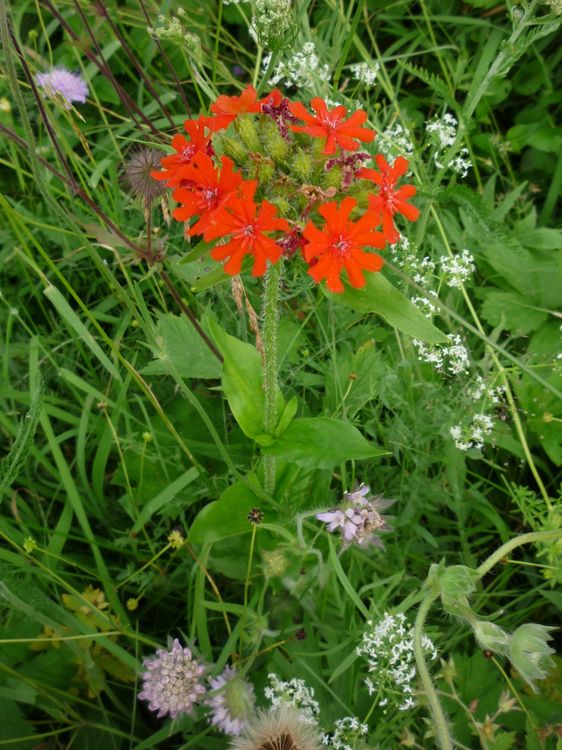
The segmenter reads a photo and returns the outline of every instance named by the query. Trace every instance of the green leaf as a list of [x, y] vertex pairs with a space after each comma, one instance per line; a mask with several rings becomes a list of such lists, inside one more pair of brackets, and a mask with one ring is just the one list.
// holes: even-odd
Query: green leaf
[[167, 313], [160, 316], [157, 323], [153, 340], [150, 344], [155, 359], [142, 369], [142, 374], [155, 375], [178, 374], [182, 377], [189, 378], [219, 378], [222, 370], [221, 363], [192, 325], [186, 318]]
[[[132, 531], [137, 533], [141, 530], [154, 514], [159, 512], [192, 482], [199, 476], [199, 471], [195, 467], [191, 467], [167, 486], [158, 494], [149, 501], [142, 509], [133, 527]], [[187, 499], [184, 507], [188, 507], [190, 503]]]
[[190, 542], [200, 544], [214, 542], [231, 537], [251, 532], [252, 526], [247, 517], [251, 509], [260, 506], [260, 500], [245, 484], [238, 482], [223, 492], [218, 501], [211, 502], [198, 513], [190, 529], [189, 538]]
[[278, 425], [275, 432], [276, 436], [279, 437], [284, 433], [294, 418], [298, 408], [298, 400], [296, 396], [293, 396], [287, 403], [280, 417]]
[[374, 458], [385, 453], [367, 441], [352, 424], [328, 417], [318, 417], [314, 418], [295, 418], [283, 434], [273, 445], [263, 448], [263, 454], [272, 455], [303, 467], [330, 469], [346, 460]]
[[381, 273], [372, 273], [367, 275], [367, 282], [365, 287], [361, 289], [347, 287], [343, 294], [333, 296], [344, 305], [360, 312], [372, 312], [382, 316], [392, 326], [412, 337], [428, 343], [436, 344], [446, 341], [445, 335], [437, 328], [397, 289]]
[[15, 439], [9, 453], [0, 460], [0, 492], [10, 487], [26, 463], [27, 459], [33, 448], [33, 440], [41, 410], [43, 393], [43, 382], [39, 375], [32, 387], [30, 395], [30, 408], [25, 417], [20, 422], [17, 428]]
[[[263, 422], [264, 416], [265, 396], [263, 388], [263, 372], [260, 355], [253, 345], [241, 341], [225, 332], [214, 320], [210, 320], [209, 326], [216, 343], [224, 358], [222, 381], [223, 390], [236, 421], [247, 436], [253, 439], [265, 433]], [[278, 411], [279, 417], [284, 407], [284, 400], [279, 392]]]
[[540, 327], [548, 317], [546, 311], [538, 309], [526, 303], [525, 299], [516, 292], [494, 291], [486, 294], [481, 310], [481, 314], [485, 321], [494, 327], [501, 325], [505, 329], [517, 334], [526, 335]]

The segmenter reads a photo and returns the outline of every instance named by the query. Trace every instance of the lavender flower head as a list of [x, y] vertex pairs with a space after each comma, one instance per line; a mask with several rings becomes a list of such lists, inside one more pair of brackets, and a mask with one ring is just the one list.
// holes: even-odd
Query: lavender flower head
[[231, 667], [227, 666], [218, 677], [208, 679], [213, 692], [205, 701], [206, 705], [210, 707], [212, 712], [209, 718], [211, 724], [230, 736], [239, 736], [246, 728], [254, 715], [255, 695], [253, 686], [249, 683]]
[[64, 109], [70, 109], [72, 102], [85, 103], [89, 91], [88, 86], [79, 73], [74, 73], [62, 67], [58, 67], [47, 73], [39, 73], [36, 77], [36, 82], [45, 92], [48, 96], [53, 97], [57, 95], [62, 96]]
[[392, 529], [387, 522], [387, 518], [379, 513], [392, 505], [395, 501], [391, 499], [385, 499], [382, 495], [372, 496], [368, 485], [361, 484], [351, 492], [345, 492], [342, 505], [327, 512], [316, 514], [317, 519], [326, 523], [328, 532], [341, 531], [344, 549], [355, 543], [363, 548], [371, 544], [384, 550], [384, 545], [378, 534]]
[[144, 666], [147, 670], [143, 676], [143, 690], [139, 693], [138, 698], [149, 702], [149, 708], [153, 711], [157, 711], [158, 719], [168, 714], [173, 718], [183, 714], [192, 714], [193, 705], [199, 701], [205, 692], [205, 687], [198, 681], [206, 668], [192, 658], [191, 651], [187, 648], [183, 648], [178, 639], [174, 639], [171, 651], [157, 650], [155, 656], [144, 660]]

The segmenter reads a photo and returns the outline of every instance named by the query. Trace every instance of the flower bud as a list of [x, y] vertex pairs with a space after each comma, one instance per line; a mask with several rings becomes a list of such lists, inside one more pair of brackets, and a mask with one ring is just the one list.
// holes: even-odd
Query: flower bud
[[272, 120], [268, 118], [262, 125], [261, 134], [265, 154], [271, 157], [276, 162], [283, 162], [287, 156], [289, 149], [289, 145], [281, 135], [277, 124]]
[[303, 182], [309, 181], [313, 168], [313, 159], [311, 155], [300, 150], [298, 150], [293, 159], [291, 167], [291, 171]]
[[503, 655], [507, 655], [510, 644], [510, 635], [500, 627], [490, 622], [476, 620], [473, 624], [474, 635], [481, 648]]
[[274, 165], [270, 162], [264, 161], [259, 164], [257, 171], [257, 176], [259, 181], [262, 185], [270, 180], [273, 176], [275, 172]]
[[224, 155], [230, 158], [239, 166], [245, 164], [247, 157], [247, 151], [238, 139], [226, 136], [223, 136], [221, 140], [222, 141], [223, 151]]
[[343, 172], [340, 166], [335, 166], [330, 169], [325, 175], [323, 181], [323, 187], [327, 188], [332, 187], [337, 188], [341, 188], [342, 182]]
[[281, 577], [285, 572], [288, 566], [289, 562], [283, 552], [278, 550], [265, 550], [262, 552], [262, 556], [264, 567], [264, 573], [266, 577]]
[[534, 680], [540, 680], [546, 677], [549, 669], [555, 664], [550, 656], [556, 652], [546, 644], [552, 637], [549, 632], [556, 628], [529, 623], [521, 626], [512, 634], [509, 646], [509, 657], [513, 666], [535, 692]]
[[450, 614], [457, 616], [465, 616], [469, 598], [475, 589], [475, 582], [477, 578], [476, 572], [465, 566], [460, 565], [456, 565], [445, 568], [439, 577], [439, 582], [443, 607]]
[[236, 118], [234, 125], [244, 145], [251, 151], [260, 153], [262, 149], [257, 129], [252, 117], [243, 115]]

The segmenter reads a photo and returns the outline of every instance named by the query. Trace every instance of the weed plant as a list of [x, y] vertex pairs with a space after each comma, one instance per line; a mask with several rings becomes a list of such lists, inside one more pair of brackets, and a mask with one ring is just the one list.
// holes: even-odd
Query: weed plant
[[[432, 748], [558, 750], [562, 747], [562, 663], [553, 650], [562, 604], [560, 473], [562, 405], [560, 345], [562, 167], [560, 1], [427, 0], [385, 3], [374, 0], [192, 0], [182, 3], [141, 0], [0, 0], [1, 363], [0, 368], [0, 749], [144, 750], [170, 748], [270, 750]], [[194, 185], [222, 156], [276, 214], [238, 264], [225, 226], [254, 204], [250, 188], [217, 210], [200, 232], [185, 234], [206, 211], [190, 209]], [[334, 223], [345, 256], [344, 202], [371, 233], [359, 277], [312, 243]], [[398, 163], [410, 206], [390, 213], [379, 176]], [[182, 124], [200, 119], [203, 144], [176, 186], [172, 165], [199, 137]], [[314, 134], [304, 116], [317, 101], [338, 114], [336, 126]], [[331, 149], [326, 138], [351, 118], [357, 127]], [[235, 122], [211, 129], [232, 106], [241, 111]]]

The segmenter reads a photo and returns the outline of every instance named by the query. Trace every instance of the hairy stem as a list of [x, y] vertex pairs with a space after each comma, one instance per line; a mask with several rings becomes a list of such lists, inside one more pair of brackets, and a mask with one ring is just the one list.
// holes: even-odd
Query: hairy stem
[[[282, 260], [276, 264], [269, 266], [266, 276], [263, 297], [263, 313], [262, 336], [264, 351], [264, 378], [263, 382], [265, 394], [264, 417], [264, 430], [266, 434], [273, 434], [277, 421], [278, 385], [277, 379], [278, 359], [278, 339], [279, 295], [280, 280], [282, 271]], [[267, 494], [272, 494], [275, 486], [275, 459], [271, 456], [264, 456], [264, 468], [265, 472], [264, 487]]]
[[428, 613], [433, 603], [440, 593], [435, 589], [429, 590], [419, 608], [414, 625], [414, 653], [418, 671], [431, 712], [435, 727], [435, 733], [438, 746], [443, 750], [453, 750], [454, 742], [449, 731], [447, 720], [436, 690], [434, 686], [424, 657], [422, 640], [424, 624]]

